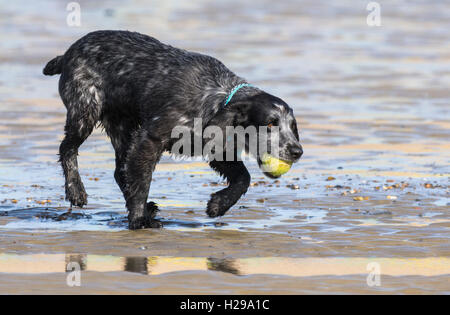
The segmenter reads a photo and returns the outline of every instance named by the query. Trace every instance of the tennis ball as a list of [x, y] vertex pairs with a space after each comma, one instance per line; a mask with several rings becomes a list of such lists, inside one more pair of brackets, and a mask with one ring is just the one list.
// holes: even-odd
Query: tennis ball
[[292, 162], [287, 161], [276, 158], [269, 154], [265, 153], [262, 158], [261, 160], [262, 164], [262, 169], [265, 173], [266, 172], [275, 177], [279, 177], [284, 174], [288, 172], [291, 168]]

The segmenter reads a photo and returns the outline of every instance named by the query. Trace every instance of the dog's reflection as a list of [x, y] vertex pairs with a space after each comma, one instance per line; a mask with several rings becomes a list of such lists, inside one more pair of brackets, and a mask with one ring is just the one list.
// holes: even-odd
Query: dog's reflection
[[149, 268], [148, 264], [149, 260], [147, 257], [126, 257], [125, 260], [124, 267], [124, 271], [137, 273], [144, 274], [149, 274]]
[[235, 275], [240, 275], [240, 271], [238, 270], [237, 263], [234, 259], [222, 258], [214, 258], [211, 257], [207, 258], [207, 264], [208, 270], [217, 271], [234, 274]]
[[72, 263], [76, 263], [78, 267], [79, 265], [79, 270], [82, 271], [87, 270], [87, 254], [66, 254], [65, 259], [65, 263], [66, 267], [65, 271], [67, 272], [71, 271], [71, 269], [67, 269], [67, 265], [68, 266]]
[[148, 275], [153, 274], [159, 274], [169, 272], [192, 270], [208, 270], [229, 273], [235, 275], [241, 275], [237, 261], [229, 258], [213, 258], [215, 257], [204, 258], [188, 257], [190, 258], [167, 257], [142, 257], [136, 256], [122, 258], [110, 256], [107, 260], [97, 258], [86, 254], [65, 254], [65, 263], [67, 267], [71, 263], [76, 263], [81, 271], [94, 271], [106, 269], [112, 271], [123, 271]]

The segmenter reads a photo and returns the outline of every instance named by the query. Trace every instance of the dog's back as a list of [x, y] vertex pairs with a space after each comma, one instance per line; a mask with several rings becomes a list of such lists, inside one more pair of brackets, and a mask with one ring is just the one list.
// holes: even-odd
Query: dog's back
[[[182, 97], [185, 101], [191, 97], [196, 98], [207, 88], [219, 88], [225, 84], [224, 90], [228, 88], [229, 82], [223, 82], [223, 77], [232, 78], [236, 76], [230, 71], [218, 60], [209, 56], [180, 49], [164, 44], [152, 37], [134, 32], [122, 31], [97, 31], [88, 34], [74, 43], [63, 56], [58, 56], [48, 63], [43, 72], [47, 75], [62, 74], [59, 87], [61, 96], [66, 106], [71, 106], [74, 95], [78, 99], [86, 99], [85, 103], [94, 106], [102, 105], [104, 111], [111, 107], [117, 111], [123, 106], [132, 107], [138, 104], [149, 104], [151, 99], [151, 105], [157, 107], [166, 106], [173, 102], [179, 102]], [[160, 100], [160, 104], [155, 104], [155, 100]], [[176, 93], [166, 93], [172, 90]]]

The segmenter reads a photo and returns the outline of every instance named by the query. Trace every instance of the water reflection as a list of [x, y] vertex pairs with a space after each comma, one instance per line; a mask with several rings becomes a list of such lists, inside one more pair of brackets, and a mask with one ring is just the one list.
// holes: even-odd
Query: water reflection
[[238, 270], [238, 265], [235, 259], [229, 259], [207, 258], [207, 265], [208, 269], [213, 271], [217, 271], [234, 274], [235, 275], [239, 275], [240, 273], [239, 268]]
[[[87, 254], [66, 254], [65, 259], [65, 265], [68, 266], [69, 266], [70, 263], [75, 263], [80, 267], [79, 270], [86, 270], [87, 268]], [[64, 270], [68, 271], [67, 268]]]
[[148, 264], [150, 260], [146, 257], [126, 257], [125, 260], [124, 267], [124, 271], [138, 273], [145, 274], [149, 274]]
[[66, 272], [68, 263], [77, 263], [81, 271], [98, 272], [129, 272], [147, 275], [159, 275], [173, 272], [194, 271], [212, 271], [238, 275], [266, 274], [275, 275], [293, 276], [297, 277], [331, 275], [338, 276], [346, 275], [367, 274], [367, 267], [369, 263], [379, 263], [383, 275], [400, 276], [433, 276], [450, 274], [450, 258], [446, 257], [414, 258], [302, 258], [276, 257], [229, 258], [199, 257], [166, 257], [162, 256], [142, 257], [121, 257], [102, 255], [78, 254], [36, 254], [30, 255], [0, 254], [0, 273], [34, 274], [57, 273]]

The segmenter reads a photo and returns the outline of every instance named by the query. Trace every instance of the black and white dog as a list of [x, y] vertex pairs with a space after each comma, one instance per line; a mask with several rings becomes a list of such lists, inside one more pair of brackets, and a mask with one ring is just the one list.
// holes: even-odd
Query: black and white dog
[[[122, 31], [97, 31], [88, 34], [77, 41], [62, 55], [51, 60], [42, 71], [46, 75], [60, 74], [59, 93], [67, 109], [65, 136], [60, 146], [59, 154], [65, 177], [66, 198], [73, 205], [81, 207], [87, 204], [87, 196], [78, 171], [77, 155], [79, 147], [87, 138], [98, 123], [102, 125], [110, 138], [115, 151], [116, 165], [114, 176], [125, 197], [130, 229], [161, 227], [161, 223], [154, 219], [157, 208], [155, 204], [147, 201], [153, 171], [163, 152], [170, 151], [174, 141], [171, 136], [172, 129], [179, 125], [192, 127], [194, 118], [202, 118], [202, 128], [213, 124], [223, 129], [228, 126], [279, 126], [279, 150], [271, 154], [291, 163], [297, 161], [302, 154], [296, 122], [291, 108], [282, 100], [246, 83], [244, 79], [236, 75], [215, 58], [209, 56], [180, 49], [164, 44], [154, 38], [134, 32]], [[209, 160], [210, 166], [228, 180], [228, 187], [212, 195], [207, 206], [207, 214], [211, 217], [222, 216], [247, 190], [250, 183], [250, 176], [242, 161], [238, 160], [229, 161]], [[226, 107], [224, 104], [231, 91], [235, 92]], [[260, 156], [256, 159], [261, 164]]]

